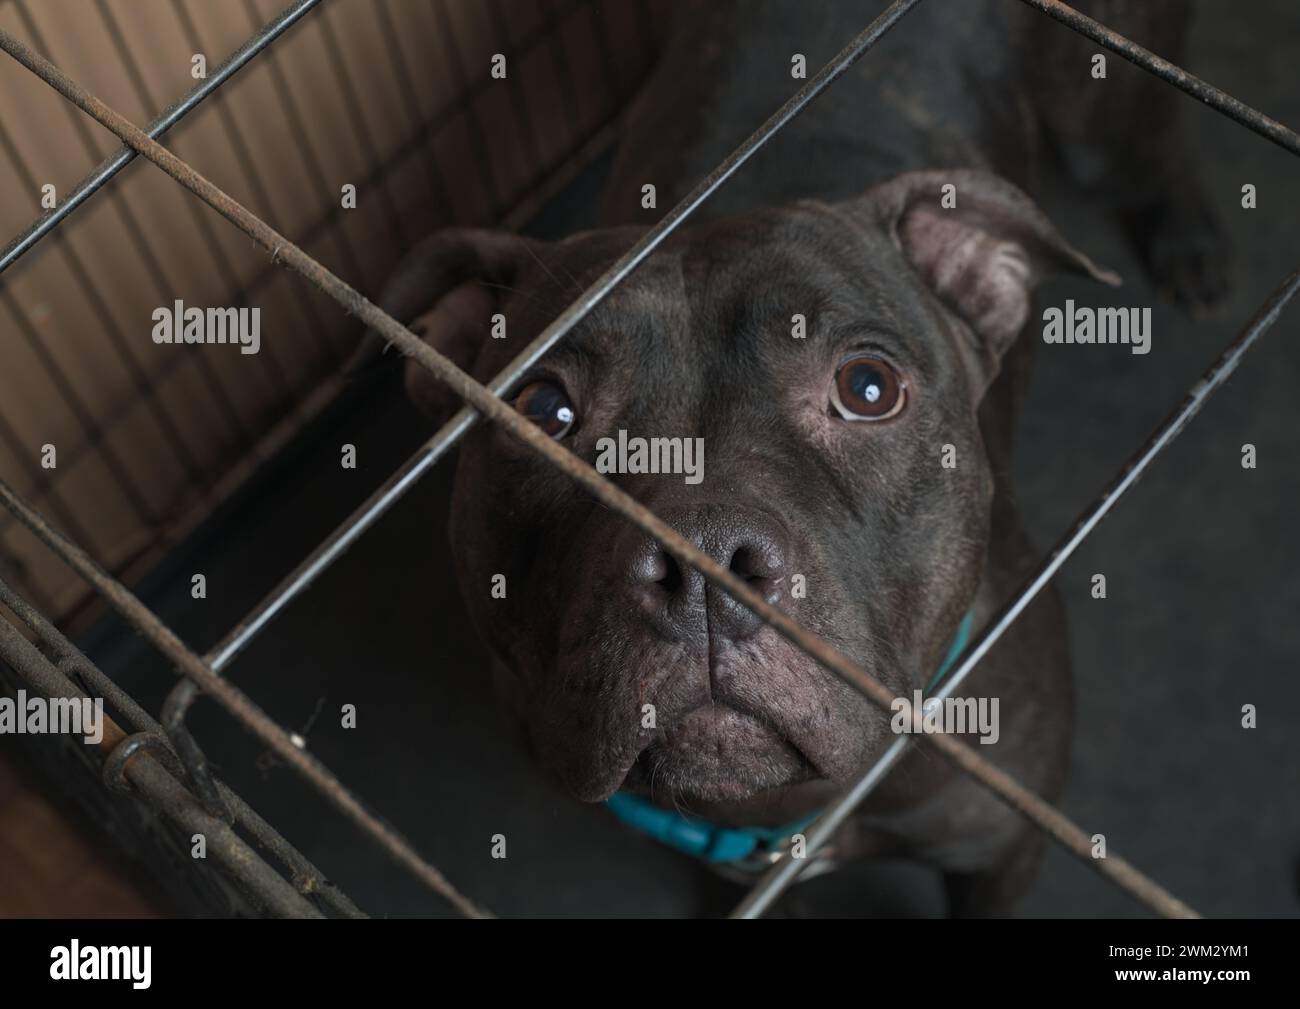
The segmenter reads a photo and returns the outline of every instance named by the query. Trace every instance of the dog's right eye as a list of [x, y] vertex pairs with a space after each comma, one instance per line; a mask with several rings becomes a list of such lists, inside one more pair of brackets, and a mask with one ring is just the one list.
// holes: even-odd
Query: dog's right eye
[[576, 422], [576, 412], [562, 387], [552, 381], [540, 380], [531, 383], [522, 388], [516, 396], [514, 402], [516, 410], [553, 438], [558, 440], [568, 434]]

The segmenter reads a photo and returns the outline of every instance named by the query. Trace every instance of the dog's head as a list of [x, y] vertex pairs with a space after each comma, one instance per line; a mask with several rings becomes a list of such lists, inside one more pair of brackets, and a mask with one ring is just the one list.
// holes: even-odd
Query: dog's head
[[[1064, 242], [1023, 193], [985, 173], [949, 172], [902, 175], [843, 205], [805, 203], [680, 230], [520, 380], [505, 397], [561, 444], [589, 462], [637, 464], [635, 439], [681, 439], [649, 443], [647, 455], [687, 472], [612, 472], [611, 479], [725, 566], [902, 695], [923, 682], [939, 661], [976, 589], [985, 560], [993, 482], [976, 414], [982, 397], [1027, 318], [1031, 286], [1042, 269], [1058, 266], [1110, 279]], [[507, 671], [508, 687], [545, 759], [575, 796], [598, 801], [624, 786], [722, 820], [790, 816], [848, 779], [888, 742], [888, 720], [864, 699], [501, 429], [480, 423], [459, 451], [450, 534], [464, 597], [481, 632]], [[549, 244], [491, 231], [452, 230], [436, 234], [406, 259], [383, 299], [385, 307], [480, 381], [488, 381], [640, 235], [638, 229], [609, 229]], [[408, 361], [406, 388], [439, 421], [460, 405], [431, 375]], [[941, 207], [942, 186], [955, 185], [955, 208]]]

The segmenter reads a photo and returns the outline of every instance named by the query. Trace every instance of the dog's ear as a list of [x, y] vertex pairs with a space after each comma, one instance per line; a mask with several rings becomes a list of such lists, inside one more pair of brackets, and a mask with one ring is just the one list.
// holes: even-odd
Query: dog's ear
[[1110, 286], [1121, 282], [1117, 274], [1097, 265], [1061, 237], [1045, 214], [1019, 189], [994, 174], [973, 170], [908, 172], [876, 186], [850, 205], [852, 213], [882, 228], [923, 280], [970, 329], [977, 341], [976, 352], [989, 378], [996, 373], [1000, 358], [1018, 336], [1029, 315], [1031, 290], [1045, 272], [1081, 273]]
[[[381, 293], [378, 305], [462, 369], [470, 372], [485, 341], [489, 339], [493, 315], [499, 311], [503, 293], [513, 285], [516, 273], [529, 257], [525, 238], [505, 232], [468, 228], [444, 229], [416, 245], [400, 262]], [[409, 361], [405, 365], [405, 386], [410, 399], [436, 422], [445, 422], [463, 402], [443, 383], [425, 369]], [[394, 354], [379, 335], [371, 331], [349, 369], [355, 374]]]

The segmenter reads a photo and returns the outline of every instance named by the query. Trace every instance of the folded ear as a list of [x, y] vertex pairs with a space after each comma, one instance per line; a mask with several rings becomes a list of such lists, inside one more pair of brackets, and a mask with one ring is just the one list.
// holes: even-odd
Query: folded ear
[[977, 339], [977, 354], [986, 368], [986, 381], [996, 374], [998, 361], [1018, 336], [1029, 316], [1031, 291], [1043, 273], [1064, 271], [1084, 274], [1112, 286], [1121, 282], [1117, 274], [1097, 265], [1062, 238], [1042, 211], [1022, 191], [994, 174], [974, 170], [908, 172], [874, 187], [851, 205], [855, 214], [864, 215], [884, 230], [928, 286], [968, 326]]
[[[493, 317], [527, 256], [526, 239], [510, 233], [470, 228], [446, 228], [419, 243], [403, 258], [387, 282], [377, 304], [465, 371], [472, 369], [485, 340], [489, 339]], [[463, 402], [432, 374], [412, 362], [407, 362], [405, 377], [406, 392], [423, 411], [440, 423], [449, 418]], [[387, 348], [384, 340], [371, 330], [351, 367], [354, 372], [377, 361]]]

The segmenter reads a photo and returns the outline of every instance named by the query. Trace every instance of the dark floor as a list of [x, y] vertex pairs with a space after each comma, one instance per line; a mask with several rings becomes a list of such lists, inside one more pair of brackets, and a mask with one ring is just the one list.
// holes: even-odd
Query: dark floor
[[[1297, 915], [1300, 848], [1300, 577], [1300, 458], [1300, 314], [1291, 310], [1169, 452], [1064, 569], [1059, 583], [1068, 605], [1078, 685], [1077, 739], [1065, 812], [1202, 912], [1217, 916]], [[231, 677], [277, 719], [307, 735], [311, 749], [473, 897], [502, 915], [689, 915], [731, 896], [687, 860], [625, 832], [602, 810], [565, 799], [533, 763], [516, 731], [492, 701], [484, 657], [459, 604], [443, 534], [449, 466], [420, 484], [234, 666]], [[1042, 354], [1022, 429], [1018, 467], [1023, 508], [1039, 547], [1046, 548], [1176, 402], [1276, 284], [1300, 261], [1293, 209], [1300, 204], [1300, 168], [1295, 159], [1188, 99], [1184, 103], [1215, 201], [1235, 240], [1234, 295], [1201, 321], [1157, 302], [1153, 352], [1136, 357], [1123, 348], [1061, 348]], [[338, 416], [188, 556], [146, 583], [146, 598], [195, 649], [207, 648], [432, 431], [405, 403], [369, 395]], [[374, 916], [441, 914], [440, 906], [204, 701], [194, 720], [222, 774]], [[1300, 6], [1280, 0], [1245, 5], [1216, 3], [1198, 27], [1188, 68], [1286, 123], [1300, 123], [1300, 94], [1292, 85], [1300, 38]], [[925, 871], [891, 864], [807, 884], [799, 903], [826, 914], [923, 915], [940, 911], [937, 886]], [[1056, 916], [1135, 915], [1142, 911], [1089, 869], [1053, 848], [1023, 913]], [[1114, 225], [1065, 192], [1047, 205], [1070, 239], [1127, 278], [1113, 304], [1148, 305], [1156, 299]], [[108, 633], [94, 648], [106, 668], [155, 711], [171, 680], [163, 665], [131, 635]], [[594, 182], [560, 200], [535, 230], [559, 234], [582, 222]], [[1096, 288], [1060, 283], [1046, 297], [1102, 304]], [[344, 441], [359, 445], [359, 470], [340, 471], [337, 452]], [[185, 588], [193, 571], [207, 574], [209, 598], [195, 604]], [[1247, 181], [1259, 187], [1259, 210], [1240, 209], [1240, 188]], [[358, 704], [358, 729], [342, 730], [337, 713], [343, 703]], [[1258, 469], [1242, 470], [1239, 452], [1246, 441], [1258, 447]], [[1090, 599], [1089, 577], [1106, 573], [1108, 599]], [[1259, 706], [1259, 728], [1239, 727], [1244, 703]], [[493, 834], [507, 836], [508, 859], [489, 858]]]

